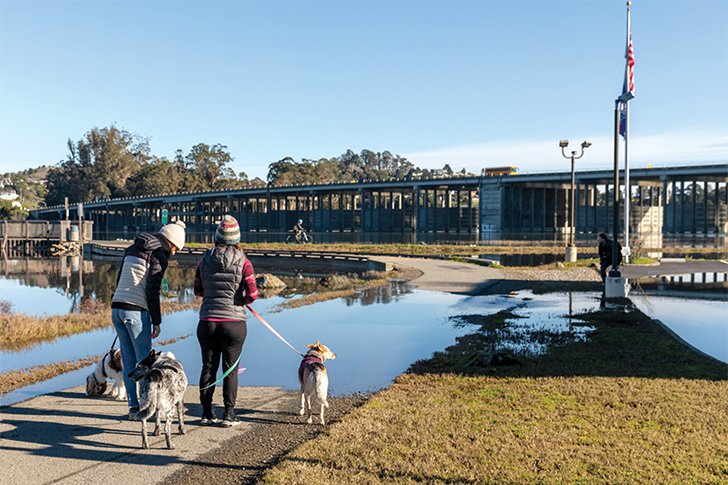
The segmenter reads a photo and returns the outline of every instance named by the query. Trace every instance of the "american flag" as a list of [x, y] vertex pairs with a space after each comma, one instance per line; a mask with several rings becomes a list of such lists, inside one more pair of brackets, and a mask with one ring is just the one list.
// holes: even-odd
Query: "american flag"
[[625, 56], [626, 59], [625, 74], [622, 93], [619, 99], [625, 102], [633, 98], [635, 89], [634, 84], [634, 69], [635, 59], [631, 35], [630, 33]]

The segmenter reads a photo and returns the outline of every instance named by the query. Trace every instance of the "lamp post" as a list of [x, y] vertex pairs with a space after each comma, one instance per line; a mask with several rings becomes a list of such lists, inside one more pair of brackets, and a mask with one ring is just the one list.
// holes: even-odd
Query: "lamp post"
[[565, 262], [576, 262], [577, 258], [577, 250], [574, 239], [575, 239], [575, 160], [581, 158], [584, 154], [584, 150], [592, 144], [590, 140], [586, 140], [581, 143], [581, 152], [577, 157], [577, 151], [573, 150], [570, 155], [565, 154], [565, 149], [569, 144], [569, 140], [561, 140], [559, 143], [563, 157], [571, 160], [571, 179], [570, 198], [569, 245], [566, 250], [565, 257]]

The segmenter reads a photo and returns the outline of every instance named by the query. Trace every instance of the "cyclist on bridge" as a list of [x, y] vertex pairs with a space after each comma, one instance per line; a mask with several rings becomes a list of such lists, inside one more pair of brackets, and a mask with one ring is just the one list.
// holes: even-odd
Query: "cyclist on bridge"
[[303, 221], [302, 219], [298, 219], [297, 223], [294, 225], [293, 230], [297, 239], [305, 232], [305, 228], [303, 226]]

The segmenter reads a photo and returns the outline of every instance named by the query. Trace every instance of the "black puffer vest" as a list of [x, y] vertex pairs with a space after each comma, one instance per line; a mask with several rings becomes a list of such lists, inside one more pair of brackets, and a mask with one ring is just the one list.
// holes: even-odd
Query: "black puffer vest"
[[200, 319], [207, 317], [240, 320], [244, 321], [246, 317], [244, 306], [244, 297], [241, 285], [243, 278], [243, 267], [245, 260], [245, 255], [243, 251], [233, 246], [217, 246], [206, 251], [200, 265], [200, 277], [204, 292], [203, 302], [200, 309]]

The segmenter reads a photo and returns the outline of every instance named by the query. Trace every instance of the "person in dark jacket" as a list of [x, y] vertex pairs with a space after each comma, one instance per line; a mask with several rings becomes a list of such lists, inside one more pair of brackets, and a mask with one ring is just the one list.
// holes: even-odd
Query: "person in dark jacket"
[[[607, 275], [607, 268], [613, 265], [613, 255], [614, 241], [608, 238], [605, 233], [599, 233], [597, 238], [598, 244], [598, 250], [600, 262], [600, 272], [603, 283]], [[621, 265], [623, 256], [621, 252], [622, 248], [618, 241], [617, 243], [618, 265]]]
[[175, 223], [166, 225], [157, 234], [141, 233], [125, 251], [120, 270], [117, 277], [117, 284], [112, 300], [112, 320], [118, 336], [122, 357], [124, 383], [127, 393], [130, 419], [135, 419], [139, 408], [136, 383], [127, 374], [150, 352], [152, 339], [158, 337], [162, 320], [160, 306], [160, 289], [169, 258], [185, 246], [185, 225], [181, 220]]
[[240, 423], [234, 412], [238, 387], [238, 365], [247, 333], [245, 305], [253, 302], [259, 296], [253, 267], [240, 246], [240, 231], [237, 221], [231, 215], [226, 215], [217, 227], [215, 238], [215, 247], [206, 251], [197, 267], [194, 284], [195, 295], [203, 297], [197, 330], [197, 336], [201, 347], [202, 365], [199, 384], [202, 409], [202, 425], [210, 425], [218, 420], [212, 410], [212, 401], [215, 388], [216, 375], [222, 357], [223, 373], [228, 372], [223, 381], [223, 394], [224, 408], [223, 427], [233, 427]]

